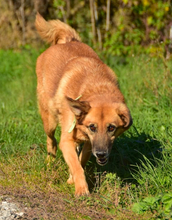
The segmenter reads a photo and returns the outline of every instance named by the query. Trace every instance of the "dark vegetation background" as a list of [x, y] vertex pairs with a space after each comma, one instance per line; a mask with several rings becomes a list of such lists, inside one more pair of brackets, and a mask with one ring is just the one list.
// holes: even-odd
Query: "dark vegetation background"
[[161, 48], [162, 52], [168, 57], [170, 48], [170, 28], [172, 25], [172, 9], [170, 0], [117, 0], [113, 1], [109, 0], [84, 0], [86, 1], [78, 0], [0, 0], [0, 27], [1, 31], [0, 40], [0, 48], [7, 49], [14, 48], [18, 48], [27, 44], [34, 46], [38, 46], [40, 41], [34, 26], [35, 15], [38, 10], [46, 19], [54, 19], [58, 18], [74, 27], [80, 34], [84, 42], [99, 48], [105, 53], [110, 53], [114, 55], [130, 55], [143, 52], [151, 52], [156, 53], [157, 48]]

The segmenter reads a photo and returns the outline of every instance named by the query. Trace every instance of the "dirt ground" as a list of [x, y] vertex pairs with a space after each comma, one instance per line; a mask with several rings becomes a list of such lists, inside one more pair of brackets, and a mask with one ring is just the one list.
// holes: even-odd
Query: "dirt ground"
[[105, 219], [109, 220], [111, 219], [115, 219], [115, 216], [110, 216], [103, 212], [101, 212], [94, 206], [86, 206], [84, 200], [79, 202], [79, 205], [76, 205], [77, 199], [71, 199], [69, 194], [69, 196], [54, 192], [43, 193], [39, 188], [36, 192], [31, 192], [27, 189], [22, 188], [18, 190], [11, 189], [7, 187], [0, 186], [1, 201], [6, 198], [10, 198], [10, 202], [15, 203], [23, 214], [19, 219], [36, 220], [44, 219], [47, 220], [57, 220], [61, 219], [65, 220], [72, 219]]

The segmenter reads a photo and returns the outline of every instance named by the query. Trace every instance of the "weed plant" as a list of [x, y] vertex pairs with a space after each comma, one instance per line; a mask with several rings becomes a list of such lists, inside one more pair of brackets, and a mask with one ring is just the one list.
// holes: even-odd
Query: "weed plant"
[[[96, 216], [101, 215], [101, 219], [168, 219], [172, 218], [172, 113], [171, 109], [172, 99], [172, 64], [160, 56], [153, 57], [149, 56], [144, 56], [123, 58], [110, 56], [102, 57], [106, 62], [116, 73], [119, 79], [120, 87], [125, 97], [134, 121], [133, 126], [119, 138], [115, 141], [110, 158], [109, 162], [104, 168], [97, 165], [93, 156], [86, 166], [86, 174], [91, 192], [89, 197], [74, 198], [74, 187], [67, 185], [68, 169], [64, 161], [59, 149], [56, 158], [48, 167], [45, 161], [46, 157], [46, 137], [43, 130], [43, 126], [37, 109], [36, 92], [36, 82], [35, 67], [36, 59], [40, 52], [32, 49], [24, 49], [19, 51], [0, 51], [0, 58], [1, 62], [0, 69], [0, 185], [5, 189], [11, 189], [14, 191], [27, 189], [32, 194], [36, 190], [40, 195], [42, 191], [46, 195], [53, 192], [54, 197], [61, 198], [65, 207], [64, 212], [67, 219], [96, 219]], [[56, 132], [56, 136], [58, 141], [60, 136], [60, 129], [58, 128]], [[50, 211], [55, 214], [56, 210], [53, 209]], [[80, 208], [76, 208], [76, 202]]]

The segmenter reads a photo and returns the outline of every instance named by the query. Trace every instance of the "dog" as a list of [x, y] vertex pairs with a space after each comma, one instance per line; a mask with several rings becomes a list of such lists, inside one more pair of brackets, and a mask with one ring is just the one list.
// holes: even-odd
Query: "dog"
[[[42, 39], [52, 45], [38, 57], [36, 66], [37, 82], [37, 94], [39, 109], [43, 123], [45, 132], [47, 136], [47, 149], [48, 155], [55, 157], [57, 149], [57, 142], [54, 136], [57, 125], [61, 125], [61, 134], [59, 147], [68, 166], [70, 174], [67, 182], [70, 184], [75, 183], [75, 195], [80, 196], [89, 194], [88, 184], [87, 184], [84, 173], [84, 168], [92, 153], [96, 158], [97, 163], [102, 166], [106, 164], [108, 160], [114, 140], [132, 125], [132, 119], [128, 108], [125, 103], [124, 97], [119, 88], [117, 78], [114, 72], [108, 66], [103, 63], [95, 52], [87, 45], [81, 42], [79, 35], [73, 28], [59, 20], [53, 20], [47, 21], [37, 12], [35, 24], [38, 32]], [[83, 142], [83, 147], [79, 157], [76, 150]]]

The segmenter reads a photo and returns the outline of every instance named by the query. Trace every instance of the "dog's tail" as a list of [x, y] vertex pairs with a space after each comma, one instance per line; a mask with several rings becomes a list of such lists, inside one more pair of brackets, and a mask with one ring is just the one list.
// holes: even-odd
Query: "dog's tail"
[[53, 20], [47, 21], [38, 13], [37, 12], [36, 18], [35, 25], [38, 32], [42, 39], [49, 43], [50, 43], [53, 45], [58, 44], [62, 44], [73, 41], [81, 41], [79, 36], [73, 28], [68, 25], [64, 23], [59, 20]]

